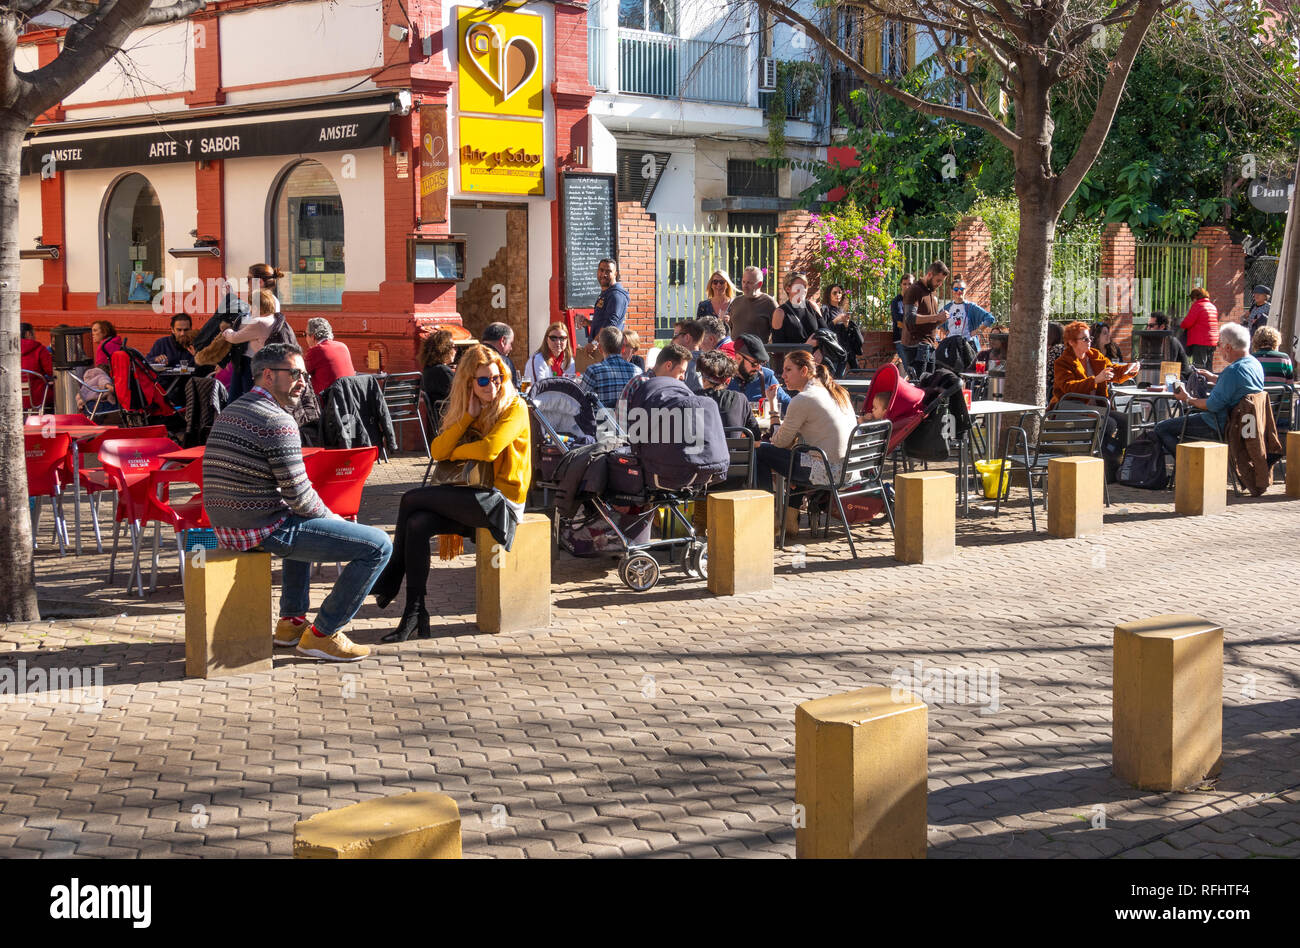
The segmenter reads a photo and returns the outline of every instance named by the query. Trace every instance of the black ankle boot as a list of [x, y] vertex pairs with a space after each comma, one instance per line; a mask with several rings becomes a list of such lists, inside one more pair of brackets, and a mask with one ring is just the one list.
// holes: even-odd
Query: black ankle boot
[[422, 638], [430, 638], [430, 630], [429, 617], [422, 598], [408, 601], [397, 628], [382, 637], [381, 642], [403, 642], [418, 634]]

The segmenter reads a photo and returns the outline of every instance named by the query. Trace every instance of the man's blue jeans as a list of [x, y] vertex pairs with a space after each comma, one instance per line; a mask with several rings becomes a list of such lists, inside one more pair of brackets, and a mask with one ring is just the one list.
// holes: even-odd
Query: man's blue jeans
[[392, 546], [386, 533], [376, 528], [333, 517], [308, 519], [291, 514], [286, 521], [262, 543], [260, 549], [284, 558], [280, 616], [304, 616], [310, 608], [310, 567], [314, 562], [346, 562], [346, 566], [320, 608], [315, 623], [317, 631], [329, 636], [346, 626], [360, 608], [378, 576], [390, 558]]
[[1173, 417], [1159, 423], [1154, 427], [1154, 432], [1166, 450], [1171, 455], [1176, 455], [1176, 445], [1182, 441], [1210, 440], [1217, 441], [1221, 438], [1216, 417], [1211, 412], [1201, 411], [1187, 416], [1185, 435], [1179, 438], [1183, 431], [1184, 417]]

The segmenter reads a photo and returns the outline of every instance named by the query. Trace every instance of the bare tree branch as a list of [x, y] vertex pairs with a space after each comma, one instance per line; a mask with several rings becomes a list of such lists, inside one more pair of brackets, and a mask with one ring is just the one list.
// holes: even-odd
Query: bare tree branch
[[821, 29], [802, 14], [781, 3], [770, 0], [756, 0], [758, 6], [786, 24], [799, 27], [814, 42], [821, 46], [831, 57], [846, 66], [869, 87], [891, 96], [914, 109], [929, 115], [963, 122], [986, 130], [1009, 148], [1017, 148], [1019, 137], [997, 119], [970, 110], [937, 104], [894, 86], [872, 73], [827, 36]]

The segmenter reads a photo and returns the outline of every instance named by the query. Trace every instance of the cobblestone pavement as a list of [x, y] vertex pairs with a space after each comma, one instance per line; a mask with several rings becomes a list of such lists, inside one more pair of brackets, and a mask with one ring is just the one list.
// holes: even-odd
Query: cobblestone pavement
[[[28, 701], [0, 704], [0, 854], [15, 856], [289, 856], [294, 822], [327, 808], [409, 789], [446, 792], [460, 804], [466, 856], [793, 856], [794, 710], [798, 702], [927, 670], [984, 669], [999, 687], [981, 700], [930, 702], [930, 857], [1300, 856], [1300, 640], [1288, 605], [1300, 538], [1300, 507], [1275, 488], [1261, 499], [1232, 498], [1223, 517], [1175, 518], [1171, 495], [1116, 491], [1103, 538], [1079, 542], [1032, 535], [1022, 500], [1003, 516], [959, 520], [959, 555], [948, 564], [904, 566], [892, 561], [888, 527], [860, 528], [862, 560], [851, 564], [842, 541], [805, 542], [805, 550], [780, 554], [773, 591], [721, 599], [675, 568], [650, 593], [634, 595], [619, 583], [611, 561], [556, 556], [552, 626], [496, 637], [475, 630], [472, 558], [437, 565], [428, 589], [438, 639], [380, 646], [358, 666], [327, 665], [278, 654], [273, 673], [212, 681], [183, 679], [183, 619], [174, 556], [165, 558], [158, 592], [140, 601], [104, 584], [108, 556], [59, 557], [42, 545], [37, 576], [48, 621], [0, 627], [0, 666], [102, 669], [103, 706]], [[1116, 622], [1166, 612], [1192, 612], [1225, 625], [1223, 776], [1191, 793], [1152, 793], [1129, 789], [1110, 775], [1110, 635]], [[391, 527], [399, 493], [419, 480], [424, 465], [408, 458], [376, 468], [361, 520]], [[355, 622], [355, 639], [371, 644], [397, 621], [400, 601], [382, 615], [369, 603]], [[335, 569], [328, 565], [315, 593], [318, 603]]]

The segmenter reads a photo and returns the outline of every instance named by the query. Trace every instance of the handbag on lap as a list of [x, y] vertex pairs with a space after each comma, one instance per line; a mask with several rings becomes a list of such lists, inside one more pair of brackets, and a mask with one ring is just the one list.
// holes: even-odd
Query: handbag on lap
[[[435, 461], [428, 482], [431, 486], [464, 486], [474, 488], [493, 488], [495, 479], [494, 466], [492, 462], [481, 460], [460, 459]], [[471, 427], [462, 436], [457, 446], [480, 440], [480, 436]]]

